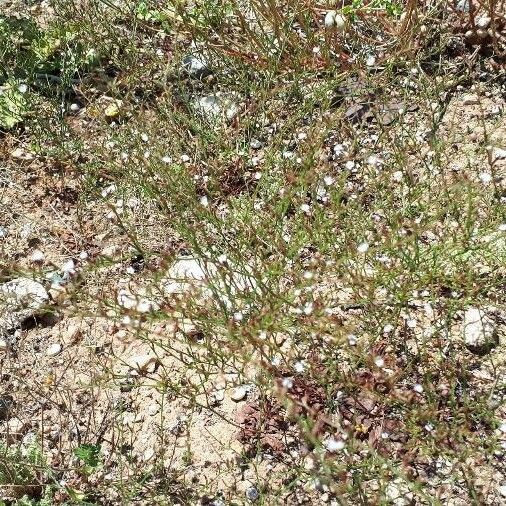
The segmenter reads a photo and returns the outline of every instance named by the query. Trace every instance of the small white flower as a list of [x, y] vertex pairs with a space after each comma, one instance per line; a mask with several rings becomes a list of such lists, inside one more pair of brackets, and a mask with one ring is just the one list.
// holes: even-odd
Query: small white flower
[[324, 444], [325, 448], [330, 452], [335, 452], [340, 451], [344, 449], [346, 445], [345, 445], [344, 441], [338, 440], [333, 439], [335, 438], [330, 438], [326, 440], [325, 439]]
[[392, 178], [395, 182], [401, 182], [403, 178], [403, 172], [399, 170], [393, 173]]
[[298, 140], [303, 140], [307, 138], [307, 134], [304, 132], [299, 132], [297, 136]]
[[145, 133], [142, 133], [141, 136], [142, 141], [147, 142], [149, 140], [149, 136]]
[[374, 359], [374, 363], [377, 367], [382, 368], [385, 364], [384, 360], [383, 358], [378, 356]]
[[345, 167], [346, 169], [351, 171], [355, 166], [355, 162], [353, 160], [349, 160], [345, 163]]
[[61, 269], [64, 274], [70, 275], [74, 273], [75, 273], [75, 264], [73, 260], [71, 259], [70, 259], [63, 264]]
[[85, 260], [87, 259], [89, 255], [86, 251], [82, 251], [79, 255], [79, 257], [81, 260]]
[[335, 180], [332, 176], [328, 175], [324, 177], [324, 183], [327, 187], [328, 186], [332, 185], [335, 181]]
[[482, 172], [479, 176], [483, 184], [487, 184], [491, 182], [492, 180], [492, 176], [491, 174], [486, 172]]
[[420, 384], [415, 384], [413, 387], [413, 391], [420, 394], [423, 393], [424, 389], [422, 385]]
[[344, 153], [344, 148], [343, 144], [335, 144], [333, 148], [334, 155], [337, 157]]
[[262, 176], [262, 173], [259, 171], [258, 171], [254, 173], [254, 179], [256, 180], [260, 180]]
[[305, 361], [298, 361], [296, 362], [295, 362], [293, 367], [296, 372], [300, 373], [304, 372], [307, 367], [307, 365]]
[[314, 54], [318, 54], [321, 50], [322, 49], [318, 46], [314, 46], [312, 49], [312, 50]]
[[171, 157], [166, 155], [167, 156], [163, 156], [161, 160], [165, 163], [168, 164], [172, 163], [172, 159]]
[[300, 206], [301, 211], [307, 214], [308, 213], [310, 212], [310, 207], [309, 205], [305, 203]]
[[18, 91], [23, 94], [27, 92], [28, 91], [28, 87], [27, 85], [23, 83], [18, 86]]
[[382, 159], [375, 155], [372, 155], [367, 158], [367, 164], [371, 166], [375, 166], [376, 167], [382, 164]]
[[277, 355], [275, 355], [271, 360], [271, 364], [274, 366], [279, 366], [281, 363], [281, 356]]
[[427, 432], [432, 432], [434, 429], [434, 425], [431, 423], [427, 423], [424, 427]]
[[132, 266], [128, 266], [130, 267], [127, 267], [126, 271], [127, 273], [132, 275], [135, 274], [135, 270]]
[[506, 223], [504, 224], [500, 224], [498, 228], [499, 231], [506, 231]]
[[314, 306], [312, 302], [308, 302], [304, 307], [303, 310], [304, 314], [308, 316], [309, 315], [313, 312]]
[[369, 248], [369, 244], [366, 242], [362, 242], [362, 243], [358, 245], [357, 250], [360, 253], [365, 253], [367, 252]]
[[239, 312], [235, 312], [233, 316], [234, 321], [239, 322], [243, 320], [243, 316], [244, 317], [242, 312], [238, 311]]
[[285, 377], [284, 379], [283, 377], [282, 384], [283, 388], [290, 389], [293, 387], [293, 378], [289, 377]]
[[80, 110], [80, 108], [78, 104], [74, 103], [73, 102], [70, 106], [70, 110], [73, 112], [76, 112]]
[[383, 328], [383, 332], [385, 333], [389, 333], [393, 331], [394, 330], [394, 326], [391, 324], [386, 324]]
[[406, 322], [407, 326], [412, 329], [417, 327], [417, 321], [414, 319], [408, 319]]
[[310, 271], [305, 271], [303, 274], [303, 278], [307, 280], [310, 280], [314, 278], [314, 273]]
[[183, 163], [186, 163], [190, 161], [190, 157], [188, 155], [184, 154], [180, 156], [180, 158]]
[[357, 344], [358, 340], [356, 335], [350, 334], [348, 337], [348, 342], [350, 346], [355, 346]]
[[205, 207], [208, 207], [209, 203], [207, 196], [206, 197], [205, 195], [200, 198], [200, 204]]
[[375, 65], [376, 61], [376, 57], [373, 55], [369, 55], [366, 60], [366, 65], [369, 67], [371, 67]]
[[226, 254], [222, 254], [218, 256], [217, 259], [220, 264], [224, 264], [227, 263], [228, 259], [227, 255]]
[[500, 426], [499, 425], [499, 429], [502, 433], [506, 433], [506, 422], [502, 422]]
[[391, 435], [387, 432], [382, 432], [381, 434], [381, 438], [384, 439], [388, 439], [390, 436]]

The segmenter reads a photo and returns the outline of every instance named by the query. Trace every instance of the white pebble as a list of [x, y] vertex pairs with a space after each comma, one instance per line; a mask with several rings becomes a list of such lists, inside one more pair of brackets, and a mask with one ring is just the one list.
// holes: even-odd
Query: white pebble
[[55, 356], [59, 354], [62, 350], [62, 345], [59, 343], [55, 343], [51, 345], [50, 345], [46, 351], [46, 354], [49, 356]]
[[36, 262], [43, 262], [45, 257], [44, 253], [40, 250], [36, 249], [37, 250], [34, 250], [31, 256], [31, 261]]
[[234, 388], [231, 394], [231, 399], [235, 401], [236, 402], [242, 401], [246, 396], [247, 395], [247, 391], [245, 387], [243, 386], [239, 386], [235, 388]]

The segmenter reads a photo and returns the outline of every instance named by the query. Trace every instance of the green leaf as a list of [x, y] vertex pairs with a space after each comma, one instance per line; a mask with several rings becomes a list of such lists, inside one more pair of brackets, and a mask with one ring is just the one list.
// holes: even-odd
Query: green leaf
[[20, 123], [27, 114], [29, 110], [29, 104], [25, 89], [21, 83], [11, 81], [0, 88], [0, 128], [6, 130], [10, 129]]
[[85, 465], [91, 468], [95, 468], [99, 465], [100, 461], [100, 446], [89, 444], [82, 444], [73, 451], [76, 457], [83, 461]]

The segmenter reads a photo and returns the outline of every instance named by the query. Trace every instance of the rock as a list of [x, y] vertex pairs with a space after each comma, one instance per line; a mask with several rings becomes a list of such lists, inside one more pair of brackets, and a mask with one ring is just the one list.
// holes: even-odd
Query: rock
[[467, 13], [470, 11], [470, 0], [458, 0], [457, 4], [456, 5], [456, 10]]
[[0, 286], [0, 335], [8, 331], [19, 327], [25, 320], [36, 315], [49, 300], [49, 296], [45, 288], [39, 283], [28, 278], [16, 278]]
[[8, 421], [7, 426], [7, 431], [11, 434], [19, 434], [26, 428], [27, 424], [18, 418], [13, 418]]
[[190, 77], [199, 79], [207, 76], [211, 74], [211, 71], [208, 64], [207, 60], [201, 55], [186, 55], [183, 59], [183, 69]]
[[123, 103], [121, 100], [113, 100], [105, 107], [104, 112], [105, 117], [111, 119], [117, 118], [120, 114]]
[[150, 447], [146, 449], [143, 456], [143, 460], [146, 462], [152, 459], [155, 455], [155, 450], [151, 447]]
[[130, 368], [142, 372], [150, 372], [147, 370], [151, 369], [154, 370], [158, 362], [158, 358], [152, 354], [145, 354], [143, 355], [138, 355], [130, 358], [127, 362]]
[[473, 353], [480, 355], [484, 355], [490, 352], [498, 343], [498, 335], [494, 320], [483, 311], [475, 307], [471, 307], [465, 311], [463, 319], [463, 331], [465, 346]]
[[233, 265], [228, 262], [219, 269], [219, 263], [191, 257], [181, 257], [170, 267], [161, 282], [161, 291], [167, 295], [182, 294], [195, 289], [201, 290], [201, 301], [211, 301], [216, 299], [230, 309], [234, 306], [233, 296], [242, 292], [254, 291], [258, 289], [256, 281], [252, 275], [244, 274], [235, 270]]
[[340, 14], [337, 11], [333, 10], [332, 11], [328, 11], [325, 17], [324, 22], [325, 26], [327, 30], [336, 31], [342, 33], [346, 28], [346, 19]]
[[491, 22], [491, 18], [488, 16], [484, 15], [476, 18], [475, 23], [476, 27], [480, 29], [484, 29], [488, 28]]
[[256, 502], [259, 499], [260, 495], [258, 490], [256, 487], [252, 486], [247, 489], [245, 493], [247, 499], [252, 502]]
[[50, 356], [55, 356], [61, 353], [62, 349], [62, 345], [59, 343], [54, 343], [48, 347], [46, 351], [46, 355], [52, 357]]
[[405, 483], [400, 479], [396, 479], [389, 483], [386, 488], [385, 491], [386, 498], [395, 506], [407, 506], [413, 503], [413, 495], [410, 491], [406, 483]]
[[7, 351], [9, 346], [7, 341], [3, 339], [0, 339], [0, 352], [5, 352]]
[[495, 160], [502, 159], [506, 159], [506, 149], [495, 147], [497, 148], [493, 148], [492, 153], [492, 158]]
[[250, 147], [255, 150], [257, 150], [261, 148], [262, 146], [262, 142], [257, 139], [252, 139], [250, 143]]
[[243, 386], [239, 386], [235, 388], [234, 388], [232, 392], [231, 393], [231, 397], [235, 402], [239, 402], [243, 400], [246, 397], [247, 393], [247, 389]]
[[207, 119], [211, 121], [215, 121], [221, 119], [225, 119], [230, 121], [239, 113], [239, 107], [235, 99], [235, 94], [230, 93], [217, 92], [213, 94], [197, 97], [194, 106], [195, 110]]
[[68, 345], [72, 345], [76, 343], [78, 343], [77, 342], [81, 336], [81, 329], [78, 325], [74, 324], [70, 324], [64, 331], [61, 336], [64, 343]]
[[503, 486], [500, 486], [498, 491], [501, 496], [506, 498], [506, 485], [501, 485]]

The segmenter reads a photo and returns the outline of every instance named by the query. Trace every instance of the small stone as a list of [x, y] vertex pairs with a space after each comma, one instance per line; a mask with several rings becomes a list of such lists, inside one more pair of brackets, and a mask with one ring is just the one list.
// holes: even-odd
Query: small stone
[[113, 119], [119, 116], [122, 104], [122, 100], [115, 100], [109, 104], [105, 109], [104, 111], [104, 115], [108, 118]]
[[223, 401], [224, 400], [225, 392], [223, 389], [218, 389], [220, 390], [216, 390], [212, 395], [212, 397], [215, 403], [219, 403]]
[[239, 386], [235, 388], [234, 388], [231, 394], [231, 398], [236, 402], [240, 402], [241, 401], [246, 397], [247, 393], [247, 389], [243, 386]]
[[8, 342], [6, 340], [2, 339], [0, 339], [0, 352], [6, 352], [8, 349]]
[[490, 352], [498, 343], [498, 337], [496, 328], [493, 320], [483, 311], [475, 307], [471, 307], [465, 311], [463, 319], [463, 331], [465, 346], [473, 353], [480, 355], [484, 355]]
[[71, 345], [77, 343], [81, 335], [81, 330], [79, 326], [75, 324], [71, 324], [62, 334], [62, 339], [66, 344]]
[[143, 460], [146, 462], [150, 460], [154, 457], [155, 453], [155, 451], [152, 447], [146, 449], [143, 456]]
[[413, 496], [408, 487], [402, 480], [396, 479], [388, 484], [385, 491], [386, 496], [389, 501], [395, 506], [407, 506], [412, 504]]
[[62, 350], [62, 345], [59, 343], [55, 343], [51, 345], [50, 345], [46, 351], [46, 355], [49, 356], [55, 356], [59, 354]]
[[256, 502], [259, 499], [260, 495], [258, 490], [256, 487], [252, 486], [247, 489], [245, 493], [247, 499], [252, 502]]
[[19, 434], [26, 428], [27, 424], [20, 419], [18, 418], [13, 418], [8, 421], [7, 426], [7, 430], [9, 434]]
[[502, 159], [506, 159], [506, 149], [504, 149], [496, 147], [497, 148], [493, 148], [492, 153], [492, 158], [495, 160]]
[[211, 74], [211, 71], [206, 60], [203, 56], [199, 55], [186, 55], [183, 59], [182, 65], [183, 69], [190, 77], [199, 79], [207, 76]]
[[456, 8], [458, 11], [468, 13], [470, 10], [470, 0], [458, 0], [457, 5], [456, 3]]
[[18, 327], [27, 319], [36, 315], [39, 310], [48, 302], [49, 296], [43, 285], [28, 278], [16, 278], [0, 286], [0, 335], [4, 332]]
[[491, 18], [488, 16], [484, 15], [479, 17], [475, 20], [475, 24], [477, 28], [484, 29], [488, 28], [491, 22]]
[[250, 147], [253, 149], [257, 150], [261, 148], [262, 147], [262, 143], [257, 139], [252, 139], [250, 143]]
[[499, 493], [502, 497], [506, 497], [506, 485], [503, 485], [499, 487]]
[[197, 97], [194, 106], [197, 112], [204, 116], [209, 120], [215, 121], [221, 118], [225, 118], [229, 121], [233, 119], [239, 112], [239, 107], [234, 99], [234, 95], [230, 93], [222, 93], [218, 92], [214, 94]]
[[44, 253], [40, 250], [37, 249], [33, 251], [31, 256], [30, 259], [31, 261], [36, 263], [43, 262], [45, 257]]

